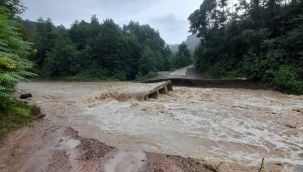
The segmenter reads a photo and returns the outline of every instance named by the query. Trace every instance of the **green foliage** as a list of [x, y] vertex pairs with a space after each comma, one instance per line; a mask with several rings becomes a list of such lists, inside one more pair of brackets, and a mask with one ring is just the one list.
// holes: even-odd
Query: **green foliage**
[[53, 48], [54, 48], [56, 39], [58, 35], [55, 27], [51, 21], [50, 19], [45, 20], [45, 21], [41, 18], [40, 18], [37, 23], [38, 23], [36, 29], [36, 34], [34, 48], [35, 48], [37, 52], [32, 59], [35, 65], [36, 70], [37, 68], [36, 72], [40, 74], [44, 74], [42, 70], [45, 62], [45, 60]]
[[15, 85], [18, 81], [25, 79], [24, 76], [28, 76], [33, 74], [25, 71], [31, 68], [31, 63], [26, 60], [25, 58], [28, 54], [30, 48], [28, 44], [22, 40], [20, 33], [19, 35], [20, 27], [19, 29], [20, 24], [16, 20], [12, 18], [10, 12], [5, 7], [0, 7], [0, 111], [6, 110], [8, 105], [13, 101], [11, 94], [14, 91]]
[[55, 27], [49, 19], [45, 21], [39, 18], [35, 36], [34, 46], [37, 51], [36, 55], [32, 58], [35, 63], [35, 70], [45, 78], [71, 78], [80, 79], [84, 77], [92, 79], [106, 79], [131, 80], [135, 79], [138, 75], [143, 76], [152, 71], [168, 70], [170, 66], [168, 58], [171, 54], [168, 47], [165, 47], [165, 43], [161, 38], [158, 32], [147, 25], [140, 25], [139, 23], [131, 22], [123, 27], [123, 29], [112, 20], [106, 20], [100, 23], [97, 18], [93, 16], [90, 23], [83, 21], [80, 22], [76, 21], [69, 30], [61, 26]]
[[172, 68], [177, 69], [177, 68], [181, 68], [189, 65], [192, 64], [191, 56], [190, 51], [185, 43], [183, 41], [183, 43], [179, 45], [178, 50], [178, 51], [174, 57], [173, 58], [171, 64], [172, 64]]
[[25, 125], [32, 120], [36, 119], [41, 111], [35, 106], [29, 105], [25, 103], [13, 101], [7, 107], [6, 111], [0, 111], [0, 142], [2, 137], [9, 132]]
[[156, 66], [157, 64], [155, 63], [157, 63], [155, 58], [152, 58], [156, 56], [155, 52], [153, 52], [149, 47], [145, 47], [147, 48], [144, 48], [142, 57], [139, 62], [140, 66], [139, 67], [140, 75], [146, 75], [151, 71], [156, 71], [155, 65]]
[[191, 24], [190, 30], [201, 38], [200, 46], [196, 50], [194, 54], [194, 60], [196, 68], [202, 72], [207, 73], [217, 78], [244, 77], [263, 81], [273, 88], [283, 91], [294, 93], [303, 93], [302, 87], [303, 75], [303, 44], [302, 40], [303, 36], [303, 2], [294, 0], [289, 2], [276, 1], [272, 0], [264, 1], [254, 0], [249, 3], [244, 0], [238, 1], [231, 11], [227, 7], [228, 1], [205, 0], [202, 4], [200, 8], [190, 15], [189, 19]]
[[54, 43], [54, 48], [50, 51], [45, 59], [45, 64], [43, 70], [47, 76], [55, 77], [62, 76], [67, 76], [76, 74], [80, 67], [77, 62], [78, 58], [78, 52], [74, 45], [71, 41], [67, 35], [67, 31], [62, 27], [60, 31], [61, 33], [62, 34], [58, 34], [57, 38]]
[[21, 14], [25, 9], [25, 7], [21, 1], [22, 0], [1, 0], [0, 2], [0, 6], [4, 7], [10, 10], [10, 15]]
[[[30, 106], [24, 103], [19, 102], [15, 101], [12, 94], [18, 81], [23, 80], [25, 76], [32, 76], [32, 73], [27, 72], [31, 67], [31, 63], [24, 58], [29, 54], [30, 47], [29, 44], [23, 41], [20, 33], [21, 29], [21, 24], [17, 22], [13, 14], [6, 8], [2, 7], [1, 3], [0, 10], [0, 138], [4, 138], [2, 136], [12, 130], [24, 125], [33, 118], [33, 114], [38, 114], [39, 112], [35, 106]], [[13, 8], [15, 6], [11, 6], [11, 11], [15, 12]], [[18, 3], [20, 1], [5, 1], [8, 2], [14, 2]], [[18, 8], [17, 6], [15, 10]]]
[[[158, 71], [169, 70], [170, 66], [169, 61], [169, 57], [171, 54], [170, 50], [168, 46], [165, 46], [165, 42], [164, 41], [160, 36], [159, 32], [155, 30], [148, 25], [140, 25], [139, 23], [131, 21], [129, 24], [124, 26], [123, 28], [124, 32], [128, 33], [133, 36], [134, 36], [137, 42], [140, 43], [140, 47], [142, 51], [142, 58], [144, 59], [140, 59], [139, 66], [139, 72], [141, 75], [145, 75], [151, 71]], [[147, 66], [148, 70], [146, 68]]]
[[150, 71], [147, 75], [141, 76], [143, 75], [138, 75], [136, 79], [138, 81], [143, 81], [157, 77], [157, 73], [152, 71]]
[[24, 38], [28, 39], [27, 40], [27, 41], [32, 42], [34, 42], [36, 36], [37, 24], [37, 23], [32, 21], [26, 20], [25, 21], [21, 21], [23, 25], [23, 31], [22, 31], [24, 35]]
[[289, 92], [298, 93], [303, 92], [303, 81], [301, 80], [299, 80], [298, 73], [297, 75], [296, 70], [291, 68], [291, 67], [286, 66], [282, 66], [273, 74], [274, 76], [272, 82], [271, 82], [273, 86], [274, 87], [279, 90], [286, 90]]

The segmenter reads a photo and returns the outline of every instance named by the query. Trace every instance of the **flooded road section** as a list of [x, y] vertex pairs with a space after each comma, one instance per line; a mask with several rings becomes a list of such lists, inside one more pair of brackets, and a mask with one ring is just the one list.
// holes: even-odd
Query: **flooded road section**
[[157, 99], [151, 99], [147, 101], [128, 100], [121, 101], [101, 96], [108, 92], [116, 92], [130, 94], [141, 88], [146, 88], [147, 84], [125, 83], [98, 83], [34, 82], [32, 83], [19, 83], [18, 88], [19, 92], [29, 92], [33, 94], [32, 102], [38, 104], [46, 115], [46, 119], [63, 126], [70, 126], [79, 132], [82, 137], [97, 139], [102, 142], [121, 149], [135, 150], [178, 155], [187, 157], [200, 158], [211, 160], [240, 162], [249, 165], [258, 165], [263, 157], [267, 163], [279, 164], [285, 168], [289, 166], [295, 166], [300, 170], [303, 164], [303, 96], [286, 95], [278, 92], [259, 90], [231, 89], [215, 89], [174, 87], [174, 91], [166, 95], [162, 95]]

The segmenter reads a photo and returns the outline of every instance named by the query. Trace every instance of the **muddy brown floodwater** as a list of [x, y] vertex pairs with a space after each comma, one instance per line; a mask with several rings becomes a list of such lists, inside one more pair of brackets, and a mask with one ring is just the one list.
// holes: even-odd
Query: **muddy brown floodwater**
[[[18, 92], [29, 92], [33, 94], [32, 102], [38, 104], [46, 115], [46, 120], [59, 126], [71, 127], [79, 132], [80, 137], [96, 139], [105, 144], [127, 151], [143, 151], [176, 155], [198, 159], [203, 159], [210, 162], [238, 163], [247, 166], [258, 166], [264, 156], [268, 169], [272, 167], [273, 171], [301, 171], [303, 164], [303, 96], [286, 95], [278, 92], [261, 90], [231, 89], [217, 89], [174, 87], [174, 91], [166, 95], [161, 95], [157, 100], [140, 101], [134, 100], [120, 101], [109, 98], [98, 99], [104, 92], [123, 91], [127, 94], [149, 85], [136, 83], [109, 83], [45, 82], [33, 82], [29, 83], [19, 83]], [[120, 152], [116, 155], [121, 159], [126, 153]], [[105, 168], [110, 169], [113, 162], [109, 162]], [[147, 158], [139, 152], [136, 157]]]

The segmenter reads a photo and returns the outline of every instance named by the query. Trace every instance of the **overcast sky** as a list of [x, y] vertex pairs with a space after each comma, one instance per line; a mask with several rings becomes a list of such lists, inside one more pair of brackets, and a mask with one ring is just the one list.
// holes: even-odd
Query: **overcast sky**
[[127, 0], [23, 0], [24, 4], [28, 8], [22, 16], [24, 19], [28, 19], [36, 21], [39, 17], [47, 18], [48, 16], [57, 25], [63, 24], [64, 26], [69, 27], [76, 20], [81, 20], [90, 21], [91, 16], [94, 14], [99, 18], [99, 21], [103, 21], [104, 19], [111, 18], [117, 23], [121, 25], [126, 24], [131, 20], [137, 21], [143, 24], [149, 24], [160, 32], [162, 38], [169, 44], [179, 43], [185, 40], [190, 33], [188, 33], [189, 27], [188, 17], [194, 10], [198, 9], [203, 0]]

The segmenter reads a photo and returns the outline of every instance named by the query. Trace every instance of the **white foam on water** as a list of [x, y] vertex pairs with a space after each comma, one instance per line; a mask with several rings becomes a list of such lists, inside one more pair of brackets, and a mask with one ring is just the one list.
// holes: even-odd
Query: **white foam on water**
[[23, 88], [33, 93], [33, 98], [42, 108], [48, 114], [46, 118], [59, 124], [68, 125], [79, 131], [84, 137], [94, 138], [113, 146], [141, 149], [145, 151], [149, 151], [195, 157], [208, 158], [213, 158], [236, 161], [254, 165], [259, 164], [261, 159], [265, 157], [267, 162], [288, 163], [294, 165], [303, 165], [303, 159], [299, 155], [303, 150], [303, 115], [300, 111], [303, 107], [303, 96], [288, 96], [277, 92], [257, 90], [231, 89], [218, 89], [186, 88], [178, 87], [169, 95], [161, 95], [159, 99], [145, 102], [131, 100], [123, 102], [112, 100], [94, 100], [93, 105], [85, 101], [93, 95], [107, 89], [116, 89], [123, 88], [136, 91], [143, 89], [142, 85], [118, 83], [117, 85], [110, 83], [103, 85], [99, 83], [82, 85], [78, 83], [64, 84], [60, 86], [55, 84], [49, 84], [49, 89], [46, 82], [45, 83], [23, 84]]

